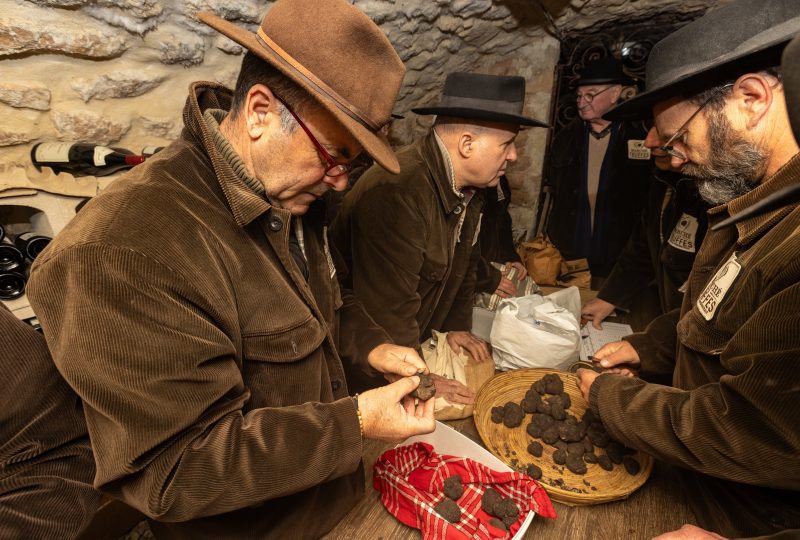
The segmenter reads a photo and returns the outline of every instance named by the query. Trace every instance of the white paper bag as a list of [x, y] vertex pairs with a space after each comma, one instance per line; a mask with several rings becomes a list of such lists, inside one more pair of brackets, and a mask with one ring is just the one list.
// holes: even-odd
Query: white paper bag
[[577, 360], [580, 346], [580, 326], [577, 318], [564, 304], [572, 306], [574, 302], [573, 294], [579, 296], [577, 288], [572, 287], [573, 291], [561, 291], [556, 298], [533, 295], [503, 300], [498, 307], [490, 335], [496, 367], [501, 370], [507, 370], [521, 368], [538, 368], [565, 369], [572, 363]]

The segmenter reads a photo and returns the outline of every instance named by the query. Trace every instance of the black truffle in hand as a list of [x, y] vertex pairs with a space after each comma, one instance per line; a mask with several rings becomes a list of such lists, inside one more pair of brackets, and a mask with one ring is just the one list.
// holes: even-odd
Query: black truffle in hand
[[425, 401], [435, 396], [436, 390], [433, 378], [431, 375], [422, 373], [417, 374], [420, 379], [420, 385], [409, 395], [422, 401]]
[[464, 490], [461, 477], [458, 475], [454, 475], [445, 479], [443, 489], [445, 496], [453, 500], [453, 501], [457, 501], [463, 494]]
[[434, 507], [435, 511], [450, 523], [456, 523], [460, 520], [461, 514], [461, 510], [457, 504], [452, 500], [446, 497]]

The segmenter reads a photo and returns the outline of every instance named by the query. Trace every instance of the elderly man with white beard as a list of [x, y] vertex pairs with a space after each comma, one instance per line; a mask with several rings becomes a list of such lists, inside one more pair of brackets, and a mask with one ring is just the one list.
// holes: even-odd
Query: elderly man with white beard
[[[681, 468], [698, 522], [707, 530], [733, 537], [771, 534], [800, 527], [800, 432], [797, 428], [800, 402], [797, 379], [800, 331], [800, 210], [795, 202], [743, 220], [734, 226], [707, 233], [688, 280], [682, 308], [656, 319], [644, 332], [604, 346], [594, 357], [602, 373], [582, 369], [577, 375], [584, 396], [615, 439]], [[776, 70], [783, 48], [800, 30], [800, 13], [795, 0], [767, 0], [757, 3], [739, 0], [711, 12], [669, 36], [654, 47], [647, 65], [647, 91], [609, 113], [618, 119], [652, 108], [658, 133], [665, 139], [661, 148], [672, 156], [672, 165], [697, 180], [701, 196], [715, 206], [708, 212], [711, 226], [786, 187], [800, 182], [800, 155], [790, 128], [780, 71]], [[671, 387], [645, 381], [669, 374], [673, 377]]]

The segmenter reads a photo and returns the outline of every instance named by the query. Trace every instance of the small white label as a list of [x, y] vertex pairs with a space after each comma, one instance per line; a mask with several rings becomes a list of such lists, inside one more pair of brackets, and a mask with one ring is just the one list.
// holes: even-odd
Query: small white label
[[667, 243], [677, 249], [692, 253], [696, 252], [696, 235], [699, 225], [696, 217], [683, 213], [680, 219], [673, 230]]
[[737, 260], [735, 252], [731, 257], [719, 270], [712, 279], [706, 286], [703, 292], [698, 299], [696, 305], [702, 316], [708, 321], [713, 318], [719, 305], [724, 298], [731, 286], [741, 270], [741, 265]]
[[107, 165], [105, 157], [115, 151], [110, 148], [102, 146], [96, 146], [94, 149], [94, 153], [93, 157], [94, 165], [98, 167], [102, 167]]
[[628, 155], [629, 159], [640, 160], [649, 160], [651, 156], [651, 152], [650, 149], [644, 146], [644, 140], [628, 140]]
[[69, 151], [73, 143], [42, 143], [37, 146], [35, 150], [35, 158], [38, 162], [45, 163], [69, 163]]

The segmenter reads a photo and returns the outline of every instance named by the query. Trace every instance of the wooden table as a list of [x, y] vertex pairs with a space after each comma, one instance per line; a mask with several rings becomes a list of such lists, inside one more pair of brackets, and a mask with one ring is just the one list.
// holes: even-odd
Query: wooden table
[[[685, 523], [696, 524], [695, 518], [684, 497], [674, 471], [667, 465], [656, 462], [651, 476], [642, 488], [633, 493], [628, 499], [599, 505], [571, 507], [560, 503], [553, 502], [558, 516], [554, 521], [536, 516], [526, 533], [525, 539], [624, 539], [648, 539], [662, 533], [680, 528]], [[365, 445], [364, 458], [366, 469], [366, 492], [363, 498], [324, 539], [329, 540], [389, 540], [420, 539], [420, 532], [402, 524], [383, 507], [377, 491], [372, 488], [372, 467], [381, 453], [394, 445], [368, 440]], [[446, 422], [452, 427], [483, 446], [471, 417], [465, 420]]]

